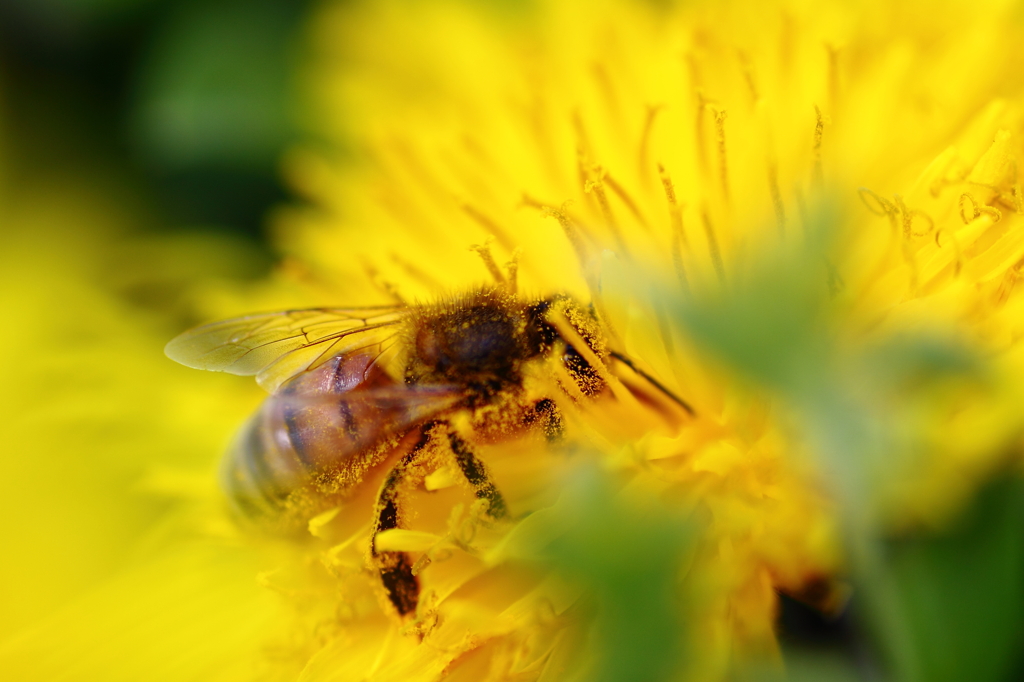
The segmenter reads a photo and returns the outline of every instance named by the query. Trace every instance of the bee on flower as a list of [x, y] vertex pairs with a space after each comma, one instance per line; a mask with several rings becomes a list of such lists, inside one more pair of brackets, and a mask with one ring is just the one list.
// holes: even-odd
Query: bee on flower
[[[835, 617], [845, 606], [847, 574], [873, 575], [869, 535], [880, 528], [939, 523], [996, 467], [1016, 426], [1009, 385], [989, 392], [965, 373], [940, 390], [913, 393], [914, 371], [881, 370], [867, 349], [934, 330], [969, 329], [964, 345], [1016, 376], [1022, 242], [1017, 93], [1002, 99], [1004, 72], [1019, 33], [1000, 6], [978, 8], [963, 25], [944, 14], [882, 5], [751, 6], [568, 1], [531, 6], [510, 17], [466, 3], [327, 5], [312, 24], [316, 102], [321, 137], [356, 150], [357, 162], [342, 163], [311, 147], [288, 154], [285, 173], [309, 205], [281, 211], [275, 230], [292, 278], [320, 299], [354, 306], [305, 308], [227, 320], [187, 332], [167, 346], [169, 356], [191, 366], [252, 375], [271, 392], [224, 462], [227, 493], [244, 515], [311, 532], [315, 545], [296, 544], [294, 566], [322, 565], [320, 579], [304, 586], [336, 611], [294, 609], [310, 631], [331, 633], [308, 667], [310, 679], [612, 679], [617, 666], [649, 679], [726, 679], [744, 665], [778, 665], [780, 593]], [[611, 482], [603, 517], [571, 492], [585, 460]], [[653, 631], [650, 657], [629, 633]]]

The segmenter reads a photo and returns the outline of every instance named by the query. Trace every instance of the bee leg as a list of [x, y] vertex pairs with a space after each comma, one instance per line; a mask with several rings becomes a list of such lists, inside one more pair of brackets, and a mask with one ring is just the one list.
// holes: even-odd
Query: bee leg
[[376, 544], [377, 536], [384, 531], [400, 527], [401, 514], [399, 504], [400, 491], [414, 465], [431, 443], [433, 432], [441, 423], [430, 422], [423, 426], [420, 439], [388, 473], [378, 495], [375, 514], [376, 522], [371, 538], [371, 555], [377, 567], [388, 598], [400, 616], [405, 616], [416, 612], [419, 596], [419, 582], [413, 571], [413, 562], [405, 552], [391, 551], [378, 551]]
[[533, 406], [534, 414], [530, 415], [531, 424], [539, 422], [549, 443], [557, 443], [563, 439], [565, 427], [563, 416], [556, 403], [547, 397], [535, 402]]
[[503, 497], [489, 476], [483, 463], [474, 453], [469, 444], [454, 431], [449, 431], [448, 436], [451, 449], [455, 457], [456, 463], [466, 479], [474, 489], [476, 498], [488, 501], [487, 515], [494, 519], [507, 518], [509, 514]]

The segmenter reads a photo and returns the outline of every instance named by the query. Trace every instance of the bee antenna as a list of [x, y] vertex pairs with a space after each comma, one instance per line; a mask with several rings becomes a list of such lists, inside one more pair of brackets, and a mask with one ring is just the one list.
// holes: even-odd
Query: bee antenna
[[651, 375], [641, 369], [627, 356], [617, 351], [612, 350], [609, 354], [614, 358], [629, 367], [632, 371], [645, 379], [664, 394], [679, 405], [692, 417], [696, 417], [696, 412], [690, 404], [680, 397]]

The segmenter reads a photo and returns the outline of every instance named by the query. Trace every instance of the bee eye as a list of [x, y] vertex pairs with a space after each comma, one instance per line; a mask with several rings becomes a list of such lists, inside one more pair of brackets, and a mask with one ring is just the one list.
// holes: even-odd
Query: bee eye
[[441, 352], [437, 336], [433, 329], [427, 327], [423, 327], [418, 331], [415, 342], [416, 350], [418, 354], [427, 364], [434, 365], [438, 363]]
[[562, 356], [563, 365], [569, 370], [570, 374], [577, 378], [582, 375], [587, 375], [596, 374], [593, 367], [590, 364], [572, 345], [567, 346]]
[[590, 364], [579, 353], [573, 346], [567, 345], [563, 353], [562, 360], [566, 367], [572, 369], [577, 369], [589, 368]]

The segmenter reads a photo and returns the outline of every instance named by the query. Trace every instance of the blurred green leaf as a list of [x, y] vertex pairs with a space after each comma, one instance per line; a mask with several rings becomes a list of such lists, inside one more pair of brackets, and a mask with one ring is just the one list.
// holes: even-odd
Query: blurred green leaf
[[48, 0], [50, 5], [65, 12], [74, 12], [93, 15], [108, 15], [133, 10], [146, 5], [153, 4], [158, 0]]
[[830, 350], [822, 316], [827, 290], [824, 264], [807, 252], [786, 254], [775, 262], [761, 263], [761, 267], [733, 283], [721, 294], [681, 308], [680, 313], [693, 337], [740, 372], [765, 385], [786, 390], [796, 390], [806, 385], [830, 360]]
[[877, 339], [869, 343], [852, 335], [841, 336], [842, 297], [835, 298], [837, 277], [829, 262], [830, 222], [824, 213], [804, 244], [792, 244], [766, 255], [726, 280], [719, 294], [688, 302], [682, 295], [667, 301], [692, 338], [742, 376], [773, 392], [794, 416], [793, 424], [811, 452], [817, 453], [840, 505], [845, 547], [861, 613], [889, 657], [895, 679], [910, 682], [1004, 681], [1024, 640], [1024, 499], [1020, 483], [1004, 483], [986, 492], [958, 528], [940, 537], [910, 539], [892, 546], [882, 544], [875, 503], [881, 491], [915, 472], [913, 465], [930, 441], [921, 424], [934, 423], [921, 415], [947, 418], [948, 403], [935, 399], [953, 385], [968, 399], [972, 390], [984, 390], [985, 363], [949, 329]]
[[599, 657], [595, 679], [599, 682], [654, 682], [671, 678], [682, 662], [685, 643], [680, 572], [681, 559], [692, 544], [692, 527], [680, 515], [655, 504], [643, 510], [628, 505], [613, 495], [606, 481], [594, 471], [586, 471], [571, 483], [566, 493], [571, 498], [567, 507], [577, 512], [572, 529], [549, 547], [549, 558], [560, 571], [587, 586], [595, 594], [599, 607], [593, 644]]
[[873, 375], [869, 378], [883, 390], [891, 390], [923, 385], [936, 380], [952, 376], [972, 376], [981, 378], [983, 367], [979, 357], [954, 338], [934, 336], [905, 336], [887, 340], [883, 344], [866, 350], [858, 360], [863, 372]]
[[1015, 479], [999, 481], [982, 492], [972, 507], [954, 528], [939, 536], [907, 538], [891, 545], [889, 562], [910, 631], [907, 640], [914, 649], [907, 654], [916, 657], [920, 680], [931, 682], [998, 682], [1010, 680], [1009, 673], [1015, 663], [1019, 664], [1024, 642], [1024, 483]]
[[753, 260], [737, 263], [725, 272], [719, 288], [690, 298], [678, 291], [666, 301], [690, 337], [742, 375], [770, 389], [781, 392], [791, 399], [800, 399], [819, 392], [822, 385], [829, 383], [836, 364], [836, 349], [833, 337], [832, 301], [842, 283], [829, 257], [836, 234], [836, 222], [827, 204], [819, 210], [803, 238], [763, 248]]
[[789, 682], [856, 682], [863, 679], [857, 672], [851, 663], [847, 658], [836, 653], [820, 651], [798, 651], [787, 652], [785, 680]]
[[144, 8], [166, 2], [166, 0], [8, 0], [10, 7], [6, 8], [8, 12], [13, 11], [22, 17], [27, 17], [37, 29], [47, 33], [67, 34], [69, 30], [74, 33], [102, 28], [107, 24], [114, 23], [138, 12]]
[[156, 39], [139, 76], [140, 90], [133, 120], [139, 144], [155, 164], [171, 170], [203, 165], [245, 169], [274, 163], [289, 135], [288, 93], [291, 64], [288, 51], [302, 4], [275, 0], [214, 0], [206, 2], [188, 2], [176, 8]]

